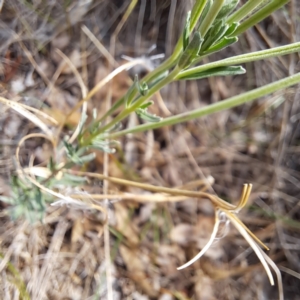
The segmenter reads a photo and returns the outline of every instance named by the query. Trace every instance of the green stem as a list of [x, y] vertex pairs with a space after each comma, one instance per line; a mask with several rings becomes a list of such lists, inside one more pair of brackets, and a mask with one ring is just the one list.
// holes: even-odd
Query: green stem
[[107, 117], [111, 115], [124, 103], [124, 98], [125, 100], [124, 95], [123, 97], [118, 100], [118, 101], [114, 103], [110, 109], [97, 121], [100, 123], [104, 121]]
[[[143, 78], [143, 80], [149, 84], [150, 83], [161, 74], [173, 67], [176, 64], [179, 57], [182, 51], [183, 46], [183, 42], [181, 37], [180, 37], [171, 56], [157, 68]], [[192, 10], [191, 15], [190, 32], [192, 32], [196, 25], [200, 17], [207, 2], [207, 0], [197, 0]]]
[[[175, 66], [175, 65], [177, 62], [179, 56], [180, 56], [182, 48], [182, 43], [181, 38], [180, 38], [171, 56], [159, 66], [151, 72], [146, 75], [143, 79], [143, 81], [147, 82], [147, 84], [149, 84], [153, 81], [159, 76], [163, 73]], [[179, 46], [180, 43], [180, 48]]]
[[[168, 70], [176, 64], [178, 56], [180, 55], [181, 51], [181, 49], [176, 51], [175, 52], [176, 48], [175, 49], [171, 57], [170, 57], [162, 64], [143, 78], [143, 81], [148, 83], [149, 84], [150, 83], [161, 74]], [[124, 104], [125, 95], [119, 99], [113, 105], [99, 120], [99, 122], [103, 122], [106, 118], [110, 116], [120, 107]], [[177, 45], [178, 47], [178, 42]], [[181, 45], [182, 47], [182, 42]]]
[[238, 10], [235, 12], [230, 16], [228, 18], [226, 22], [229, 26], [230, 25], [234, 22], [238, 22], [243, 19], [253, 11], [258, 5], [264, 1], [265, 0], [249, 0]]
[[175, 116], [169, 117], [157, 123], [149, 123], [138, 126], [111, 134], [107, 137], [111, 139], [126, 135], [126, 134], [133, 133], [141, 132], [162, 127], [181, 123], [195, 119], [203, 116], [212, 114], [220, 111], [229, 109], [240, 105], [244, 103], [249, 102], [261, 97], [296, 84], [300, 82], [300, 73], [296, 74], [275, 82], [253, 90], [230, 98], [226, 100], [215, 103], [202, 108], [180, 114]]
[[291, 0], [274, 0], [265, 6], [257, 12], [250, 17], [240, 25], [234, 33], [233, 36], [237, 36], [256, 24], [267, 17], [275, 11], [286, 4], [286, 3], [290, 1]]
[[147, 100], [154, 94], [166, 85], [173, 81], [180, 71], [181, 69], [177, 67], [169, 74], [169, 75], [152, 87], [146, 95], [139, 98], [129, 107], [125, 109], [109, 123], [101, 128], [96, 132], [90, 135], [87, 140], [86, 139], [82, 146], [86, 146], [90, 144], [94, 138], [108, 130], [121, 121], [138, 108]]
[[210, 63], [189, 69], [180, 73], [179, 74], [176, 79], [180, 79], [180, 77], [192, 75], [193, 73], [205, 71], [212, 68], [224, 66], [228, 66], [260, 60], [262, 60], [273, 57], [285, 55], [300, 51], [300, 42], [287, 45], [270, 49], [254, 52], [233, 57]]
[[201, 37], [204, 37], [206, 33], [207, 33], [211, 26], [217, 16], [223, 5], [225, 1], [226, 0], [215, 0], [212, 5], [204, 19], [202, 23], [200, 24], [199, 31], [201, 35]]
[[[143, 78], [143, 81], [149, 84], [154, 80], [161, 74], [165, 72], [175, 66], [182, 51], [183, 45], [182, 38], [180, 37], [171, 56], [158, 67]], [[194, 29], [200, 17], [207, 2], [207, 0], [197, 0], [192, 10], [191, 14], [190, 33]], [[100, 122], [104, 121], [107, 117], [113, 114], [124, 102], [124, 97], [122, 97], [100, 118]]]
[[191, 19], [190, 28], [190, 32], [194, 29], [203, 11], [208, 0], [197, 0], [195, 4], [191, 13]]

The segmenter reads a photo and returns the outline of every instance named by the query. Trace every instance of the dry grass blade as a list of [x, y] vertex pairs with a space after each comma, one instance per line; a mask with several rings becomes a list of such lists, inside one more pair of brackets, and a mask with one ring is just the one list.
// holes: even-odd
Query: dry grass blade
[[84, 24], [81, 28], [82, 30], [89, 38], [94, 44], [103, 56], [107, 59], [109, 63], [113, 66], [117, 65], [117, 63], [112, 55], [106, 49], [103, 45], [95, 36]]
[[282, 270], [282, 271], [287, 273], [300, 280], [300, 275], [299, 273], [292, 270], [283, 266], [280, 266], [279, 269]]
[[259, 244], [264, 248], [267, 250], [270, 250], [267, 246], [254, 235], [234, 214], [230, 212], [227, 212], [227, 215], [230, 215], [230, 218], [235, 219], [235, 221], [239, 223], [241, 227], [243, 227], [244, 231], [245, 229], [247, 233]]
[[[40, 110], [30, 106], [20, 103], [17, 104], [19, 105], [25, 109], [34, 113], [34, 114], [38, 115], [44, 119], [50, 122], [52, 125], [57, 126], [58, 124], [57, 120], [53, 118], [47, 114]], [[18, 102], [13, 102], [16, 103]], [[9, 99], [8, 101], [10, 101]]]
[[95, 86], [88, 94], [88, 95], [79, 102], [76, 105], [71, 111], [72, 112], [68, 113], [63, 123], [64, 124], [65, 124], [69, 117], [79, 108], [87, 101], [92, 98], [95, 94], [109, 82], [117, 75], [125, 70], [127, 70], [137, 65], [141, 64], [141, 65], [145, 64], [144, 60], [143, 59], [139, 59], [124, 64], [116, 69], [108, 75]]
[[[49, 129], [47, 125], [43, 122], [35, 115], [28, 110], [27, 110], [26, 106], [22, 105], [19, 104], [19, 103], [0, 97], [0, 102], [1, 102], [7, 106], [14, 110], [33, 123], [38, 127], [47, 135], [50, 140], [53, 140], [54, 138], [52, 131]], [[51, 118], [48, 119], [51, 120]]]
[[228, 218], [239, 232], [245, 239], [249, 244], [256, 254], [263, 266], [269, 278], [270, 284], [273, 285], [274, 285], [274, 281], [273, 276], [267, 263], [266, 260], [262, 254], [261, 250], [254, 240], [253, 239], [248, 233], [243, 226], [241, 226], [240, 222], [237, 221], [236, 218], [233, 218], [232, 215], [225, 212]]
[[[217, 234], [219, 226], [219, 214], [220, 212], [224, 213], [237, 229], [250, 245], [255, 252], [265, 269], [269, 278], [271, 285], [274, 285], [274, 280], [272, 274], [266, 261], [262, 254], [260, 249], [256, 243], [257, 242], [267, 249], [269, 248], [261, 242], [234, 214], [229, 211], [233, 211], [238, 212], [247, 202], [251, 191], [252, 185], [250, 184], [246, 184], [243, 190], [239, 205], [234, 208], [230, 207], [229, 209], [227, 203], [223, 201], [219, 198], [210, 197], [212, 196], [207, 193], [196, 192], [195, 194], [191, 193], [197, 198], [205, 197], [211, 199], [217, 208], [216, 217], [216, 222], [211, 236], [209, 241], [199, 254], [186, 264], [178, 269], [182, 269], [190, 265], [202, 256], [212, 244]], [[150, 185], [138, 183], [106, 176], [100, 174], [96, 174], [84, 172], [70, 171], [71, 174], [82, 175], [86, 176], [95, 177], [101, 179], [107, 180], [121, 184], [126, 184], [138, 187], [149, 190], [162, 192], [166, 192], [170, 194], [179, 194], [185, 195], [189, 194], [189, 191], [184, 191], [165, 188], [155, 187]], [[225, 203], [227, 204], [227, 208], [221, 208]]]
[[272, 259], [267, 255], [260, 249], [261, 252], [268, 264], [269, 264], [276, 274], [278, 286], [279, 298], [279, 300], [284, 300], [284, 296], [283, 285], [282, 278], [280, 270], [277, 266], [272, 260]]
[[[31, 53], [24, 44], [23, 42], [19, 41], [19, 43], [21, 47], [26, 55], [28, 59], [31, 63], [35, 69], [43, 79], [45, 83], [49, 86], [51, 86], [51, 82], [50, 81], [43, 70], [41, 68], [37, 63], [33, 57]], [[17, 37], [19, 36], [17, 35], [16, 35]]]
[[[110, 256], [110, 236], [108, 224], [105, 224], [104, 229], [104, 246], [106, 266], [107, 288], [108, 292], [107, 293], [107, 297], [109, 300], [113, 300], [112, 283], [111, 257]], [[110, 42], [110, 52], [114, 58], [115, 55], [115, 44], [117, 36], [130, 15], [137, 4], [138, 0], [131, 0], [122, 18], [111, 37]], [[105, 151], [103, 161], [103, 172], [106, 177], [109, 173], [109, 157], [107, 152]], [[106, 109], [108, 112], [112, 105], [112, 86], [110, 83], [109, 87], [108, 92], [106, 96]], [[106, 193], [108, 192], [109, 182], [105, 181], [103, 188], [103, 192]], [[111, 63], [110, 67], [111, 69], [113, 65]], [[106, 201], [106, 207], [108, 204]]]
[[127, 9], [118, 25], [115, 30], [112, 36], [117, 36], [127, 20], [135, 7], [137, 5], [138, 1], [139, 0], [131, 0], [131, 1]]
[[[82, 97], [83, 98], [85, 98], [87, 95], [88, 91], [82, 78], [74, 65], [68, 57], [58, 49], [56, 49], [56, 52], [61, 56], [71, 69], [75, 76], [78, 82], [81, 89]], [[85, 101], [82, 106], [81, 118], [77, 126], [72, 135], [68, 141], [69, 143], [73, 143], [79, 134], [81, 129], [80, 126], [82, 121], [85, 117], [87, 109], [87, 104]], [[59, 131], [57, 135], [59, 136], [59, 132], [61, 131], [62, 127], [63, 124], [62, 124]]]
[[32, 300], [36, 300], [44, 298], [46, 292], [49, 288], [49, 283], [50, 285], [49, 279], [57, 262], [57, 258], [59, 254], [60, 248], [61, 248], [64, 236], [68, 227], [68, 222], [63, 221], [57, 226], [53, 235], [49, 249], [47, 253], [42, 267], [39, 276], [39, 282], [35, 284], [36, 289], [33, 294]]
[[246, 204], [249, 198], [252, 188], [252, 184], [245, 184], [243, 188], [243, 189], [240, 201], [239, 202], [236, 207], [235, 212], [237, 212], [238, 213]]
[[24, 137], [19, 141], [18, 146], [16, 150], [16, 160], [20, 169], [22, 168], [21, 166], [19, 152], [20, 154], [20, 149], [23, 144], [27, 139], [34, 138], [43, 138], [50, 141], [52, 144], [53, 147], [54, 143], [54, 142], [52, 137], [50, 136], [44, 135], [46, 134], [32, 133], [34, 134], [29, 134]]
[[188, 262], [180, 267], [177, 268], [177, 270], [181, 270], [191, 265], [203, 256], [208, 249], [210, 248], [214, 241], [217, 235], [220, 223], [220, 221], [219, 214], [223, 212], [216, 210], [215, 215], [215, 224], [213, 230], [213, 231], [208, 242], [196, 256]]
[[132, 200], [143, 203], [146, 202], [177, 202], [184, 201], [190, 199], [189, 197], [183, 196], [168, 196], [159, 194], [145, 195], [140, 195], [128, 193], [124, 194], [87, 194], [89, 195], [83, 194], [72, 194], [69, 196], [75, 199], [83, 199], [104, 200], [114, 200], [118, 201], [125, 200]]
[[12, 254], [13, 254], [15, 247], [16, 249], [16, 243], [17, 245], [18, 241], [24, 233], [25, 230], [28, 224], [26, 223], [28, 222], [24, 222], [19, 228], [19, 229], [18, 233], [14, 236], [14, 238], [10, 246], [7, 250], [5, 256], [2, 258], [0, 259], [2, 260], [0, 263], [0, 273], [4, 269], [6, 265], [9, 261]]
[[198, 199], [207, 198], [212, 201], [212, 203], [218, 207], [229, 210], [233, 210], [236, 206], [229, 203], [214, 195], [204, 192], [200, 192], [184, 190], [171, 188], [161, 187], [156, 186], [122, 179], [104, 175], [87, 172], [83, 172], [72, 170], [66, 170], [68, 173], [81, 176], [85, 176], [95, 178], [97, 178], [101, 180], [105, 180], [119, 184], [124, 185], [141, 188], [142, 189], [162, 193], [166, 193], [172, 195], [180, 196], [184, 196]]
[[[31, 176], [35, 176], [46, 179], [47, 178], [50, 176], [51, 176], [52, 172], [47, 168], [43, 167], [40, 167], [32, 166], [28, 168], [24, 168], [23, 167], [22, 172]], [[58, 173], [56, 177], [58, 178], [62, 175]]]

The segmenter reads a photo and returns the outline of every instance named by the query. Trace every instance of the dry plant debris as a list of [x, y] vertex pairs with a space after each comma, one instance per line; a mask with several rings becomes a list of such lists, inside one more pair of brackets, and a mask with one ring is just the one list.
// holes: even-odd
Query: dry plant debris
[[[300, 167], [299, 158], [300, 122], [299, 89], [287, 89], [283, 95], [279, 93], [263, 100], [182, 125], [164, 128], [124, 138], [116, 154], [109, 156], [109, 176], [150, 183], [157, 186], [174, 187], [192, 191], [200, 191], [205, 181], [209, 181], [209, 191], [225, 199], [238, 199], [244, 182], [253, 183], [253, 190], [249, 197], [247, 205], [238, 216], [270, 250], [268, 254], [282, 272], [285, 299], [299, 299], [299, 238], [299, 195]], [[85, 85], [92, 88], [111, 72], [108, 61], [116, 67], [124, 65], [121, 55], [140, 58], [156, 43], [156, 53], [169, 53], [181, 30], [182, 24], [191, 1], [140, 1], [115, 39], [115, 53], [111, 54], [109, 42], [131, 1], [42, 1], [12, 0], [0, 2], [0, 52], [0, 98], [12, 100], [17, 113], [2, 104], [0, 120], [1, 133], [0, 154], [0, 194], [6, 196], [10, 193], [9, 180], [16, 166], [13, 156], [20, 140], [28, 134], [35, 134], [37, 138], [27, 140], [20, 150], [20, 161], [25, 164], [42, 165], [51, 155], [51, 131], [47, 135], [47, 140], [38, 137], [36, 128], [46, 129], [35, 118], [36, 112], [48, 126], [59, 121], [82, 99], [80, 87], [73, 71], [56, 49], [65, 54], [80, 74]], [[139, 188], [110, 183], [107, 193], [111, 197], [106, 205], [110, 235], [111, 281], [113, 299], [278, 299], [277, 288], [269, 286], [267, 277], [249, 245], [223, 217], [224, 212], [218, 211], [215, 217], [212, 202], [185, 196], [172, 196], [161, 193], [148, 192]], [[0, 201], [0, 299], [107, 299], [108, 293], [106, 279], [107, 264], [104, 251], [105, 215], [97, 210], [105, 201], [87, 196], [104, 193], [103, 180], [89, 178], [88, 185], [68, 192], [86, 200], [61, 206], [59, 202], [48, 208], [44, 223], [31, 224], [22, 220], [12, 221], [7, 214], [7, 205]], [[248, 77], [211, 78], [200, 82], [180, 82], [172, 84], [153, 99], [158, 103], [152, 112], [164, 116], [181, 112], [217, 101], [293, 73], [298, 69], [299, 54], [249, 65]], [[279, 11], [242, 37], [239, 44], [218, 55], [238, 54], [246, 49], [257, 50], [300, 39], [300, 6], [297, 0], [291, 0], [286, 10]], [[148, 70], [139, 66], [132, 71], [120, 73], [88, 102], [86, 109], [90, 112], [95, 106], [101, 115], [105, 110], [105, 97], [110, 91], [113, 102], [128, 89], [136, 72], [142, 76]], [[62, 129], [68, 135], [81, 118], [76, 110]], [[88, 171], [102, 173], [104, 160], [102, 153], [97, 153], [95, 165]], [[176, 269], [200, 253], [204, 256], [182, 272]], [[214, 230], [216, 235], [207, 251], [203, 254]], [[125, 126], [134, 126], [139, 120], [132, 118]], [[228, 216], [234, 224], [235, 218], [230, 211]], [[221, 228], [214, 227], [216, 217]], [[241, 197], [242, 206], [247, 202]]]

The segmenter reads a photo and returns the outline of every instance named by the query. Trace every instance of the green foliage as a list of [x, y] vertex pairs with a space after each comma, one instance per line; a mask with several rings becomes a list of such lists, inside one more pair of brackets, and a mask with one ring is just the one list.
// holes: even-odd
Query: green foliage
[[239, 2], [239, 0], [227, 0], [223, 5], [221, 9], [216, 18], [217, 19], [223, 19], [229, 15], [237, 6]]
[[51, 197], [42, 195], [42, 193], [39, 188], [29, 183], [24, 183], [18, 176], [13, 176], [11, 180], [11, 193], [10, 197], [0, 196], [0, 200], [11, 205], [9, 208], [9, 214], [14, 221], [21, 217], [24, 217], [32, 223], [43, 219], [46, 208], [46, 202], [52, 200]]
[[209, 11], [213, 3], [213, 0], [208, 0], [202, 13], [199, 18], [199, 22], [198, 31], [200, 31], [200, 25], [204, 23], [203, 22]]
[[233, 34], [236, 30], [239, 25], [240, 25], [239, 22], [233, 22], [228, 28], [224, 35], [226, 37], [227, 37]]
[[151, 122], [159, 122], [162, 118], [153, 114], [149, 113], [147, 110], [147, 108], [143, 109], [144, 108], [140, 108], [136, 110], [136, 114], [141, 118], [146, 121]]
[[[137, 74], [134, 78], [133, 83], [125, 95], [118, 100], [103, 116], [99, 117], [95, 109], [91, 121], [84, 112], [77, 129], [79, 133], [76, 140], [69, 142], [68, 138], [64, 138], [59, 150], [64, 150], [65, 155], [63, 161], [50, 160], [48, 168], [53, 175], [46, 179], [38, 180], [46, 187], [55, 189], [63, 185], [81, 185], [86, 179], [64, 175], [56, 176], [62, 168], [66, 169], [76, 166], [83, 166], [91, 162], [96, 158], [93, 149], [108, 153], [114, 153], [118, 142], [112, 139], [130, 133], [139, 132], [168, 125], [176, 124], [190, 120], [247, 102], [299, 82], [300, 78], [299, 74], [284, 79], [266, 86], [193, 111], [163, 119], [150, 113], [148, 109], [153, 103], [150, 98], [161, 89], [176, 80], [198, 80], [213, 76], [239, 76], [247, 71], [240, 65], [243, 63], [296, 52], [300, 50], [300, 42], [291, 45], [229, 58], [220, 61], [207, 64], [202, 63], [203, 58], [215, 52], [220, 51], [238, 41], [238, 35], [268, 16], [275, 10], [283, 6], [289, 0], [272, 0], [267, 3], [263, 0], [250, 0], [234, 12], [238, 4], [239, 0], [196, 0], [192, 11], [187, 14], [185, 25], [181, 36], [172, 54], [169, 58], [140, 81]], [[49, 198], [32, 183], [25, 183], [20, 179], [14, 178], [12, 184], [12, 194], [10, 198], [1, 197], [1, 200], [11, 204], [10, 215], [15, 219], [23, 215], [32, 221], [42, 218]], [[147, 123], [121, 131], [121, 122], [134, 112]], [[257, 9], [254, 14], [253, 9]]]
[[178, 79], [183, 80], [193, 80], [206, 78], [214, 76], [219, 76], [238, 75], [244, 74], [247, 72], [246, 71], [243, 67], [239, 66], [229, 66], [227, 67], [218, 67], [210, 69], [205, 71], [199, 72], [195, 72], [191, 74], [185, 75], [179, 75]]
[[[66, 154], [70, 161], [76, 165], [82, 165], [91, 161], [94, 160], [95, 156], [95, 153], [92, 153], [84, 155], [86, 153], [87, 149], [83, 147], [79, 147], [78, 145], [74, 146], [65, 141], [63, 141], [65, 148], [65, 150]], [[93, 145], [95, 148], [95, 143]]]
[[191, 41], [183, 52], [180, 58], [178, 63], [178, 67], [181, 69], [184, 69], [190, 66], [199, 55], [199, 54], [203, 40], [199, 32], [196, 32], [193, 37], [192, 41]]
[[208, 49], [214, 44], [218, 42], [224, 35], [227, 31], [229, 27], [222, 18], [221, 20], [216, 20], [216, 21], [212, 27], [210, 29], [207, 34], [201, 50], [204, 52]]
[[185, 26], [183, 33], [183, 51], [185, 51], [189, 43], [190, 31], [190, 26], [191, 12], [188, 12], [188, 13]]
[[236, 37], [229, 37], [225, 36], [225, 37], [220, 40], [220, 41], [213, 45], [206, 51], [202, 53], [203, 56], [207, 56], [208, 55], [219, 51], [224, 49], [229, 46], [237, 42], [238, 40], [238, 38]]

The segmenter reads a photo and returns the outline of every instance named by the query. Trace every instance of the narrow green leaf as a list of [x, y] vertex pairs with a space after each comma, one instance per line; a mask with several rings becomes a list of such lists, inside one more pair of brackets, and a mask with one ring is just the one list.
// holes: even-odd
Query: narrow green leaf
[[251, 12], [265, 0], [248, 0], [244, 5], [230, 16], [228, 17], [227, 22], [228, 24], [232, 24], [234, 22], [238, 22], [245, 18], [246, 16], [251, 14]]
[[56, 166], [52, 156], [50, 156], [49, 163], [48, 161], [47, 168], [52, 172], [54, 172], [56, 168]]
[[100, 123], [102, 122], [109, 116], [114, 112], [121, 106], [123, 105], [125, 100], [125, 96], [122, 97], [112, 105], [110, 109], [103, 115], [99, 118], [98, 122]]
[[275, 11], [286, 4], [290, 0], [274, 0], [255, 13], [243, 22], [239, 26], [234, 33], [234, 37], [244, 32], [270, 15]]
[[148, 91], [149, 91], [148, 86], [146, 82], [142, 82], [144, 83], [140, 84], [139, 81], [135, 84], [137, 84], [140, 95], [144, 96], [147, 95]]
[[122, 129], [122, 123], [120, 122], [115, 124], [113, 125], [115, 126], [113, 126], [109, 129], [104, 132], [108, 133], [107, 132], [111, 133], [109, 132], [114, 132]]
[[[273, 48], [249, 53], [231, 57], [225, 59], [202, 65], [183, 71], [181, 71], [181, 75], [185, 74], [186, 76], [190, 73], [194, 73], [196, 69], [198, 72], [221, 66], [229, 66], [235, 64], [240, 64], [249, 62], [256, 61], [279, 56], [286, 55], [293, 53], [300, 52], [300, 42], [298, 42], [282, 46]], [[204, 53], [205, 56], [208, 52]], [[217, 45], [213, 46], [216, 47]]]
[[125, 100], [126, 108], [130, 107], [133, 102], [136, 95], [137, 90], [138, 91], [140, 95], [144, 96], [147, 95], [147, 94], [149, 90], [148, 85], [146, 82], [140, 83], [138, 77], [138, 75], [135, 75], [134, 81], [132, 85], [129, 89], [125, 97]]
[[65, 140], [63, 140], [63, 143], [65, 147], [65, 149], [67, 156], [72, 157], [73, 155], [76, 151], [72, 145], [70, 144]]
[[80, 119], [79, 124], [79, 133], [82, 133], [82, 130], [85, 123], [88, 117], [86, 113], [83, 112]]
[[111, 147], [114, 147], [118, 145], [118, 142], [113, 140], [109, 140], [109, 141], [104, 139], [104, 137], [99, 137], [99, 136], [96, 138], [94, 138], [90, 146], [92, 148], [99, 150], [103, 152], [110, 153], [115, 153], [116, 150], [113, 148]]
[[94, 143], [92, 146], [93, 148], [101, 151], [107, 153], [111, 154], [116, 152], [117, 151], [113, 148], [108, 147], [100, 143]]
[[212, 40], [214, 36], [218, 33], [224, 24], [224, 20], [216, 20], [212, 26], [207, 33], [204, 39], [204, 41], [201, 48], [202, 52], [207, 46], [205, 45], [209, 42], [208, 41]]
[[179, 73], [178, 79], [181, 80], [193, 80], [205, 78], [215, 76], [219, 76], [238, 75], [244, 74], [247, 72], [246, 71], [243, 67], [239, 66], [230, 66], [226, 67], [219, 67], [208, 70], [201, 72], [196, 72], [187, 76], [183, 75], [182, 78]]
[[[179, 38], [177, 43], [171, 56], [167, 59], [159, 66], [154, 70], [147, 75], [145, 76], [144, 80], [149, 83], [148, 84], [150, 89], [153, 86], [152, 83], [161, 74], [166, 72], [174, 67], [177, 63], [179, 58], [182, 53], [182, 47], [183, 49], [182, 40], [183, 39]], [[192, 10], [191, 17], [190, 31], [191, 33], [196, 26], [199, 19], [199, 24], [201, 23], [200, 20], [204, 12], [203, 8], [207, 5], [208, 2], [212, 3], [212, 0], [196, 0], [196, 2], [194, 5]], [[112, 110], [110, 110], [110, 112], [106, 114], [105, 115], [105, 116], [110, 115]], [[116, 109], [114, 108], [113, 112]]]
[[194, 28], [197, 22], [201, 20], [202, 16], [207, 13], [208, 11], [208, 8], [206, 12], [206, 13], [205, 13], [207, 2], [212, 2], [211, 0], [207, 1], [208, 0], [196, 0], [196, 2], [193, 7], [191, 14], [190, 30], [191, 32]]
[[224, 35], [226, 31], [227, 31], [229, 26], [226, 23], [225, 25], [223, 20], [218, 20], [213, 26], [208, 33], [206, 38], [201, 48], [201, 52], [200, 55], [208, 49], [213, 45], [217, 43]]
[[88, 154], [84, 156], [79, 157], [75, 156], [75, 155], [71, 158], [74, 163], [80, 165], [87, 163], [95, 159], [96, 155], [95, 153], [91, 153], [89, 154]]
[[138, 75], [136, 74], [134, 78], [134, 82], [133, 83], [127, 92], [125, 96], [125, 102], [126, 108], [130, 106], [132, 102], [136, 92], [137, 85], [136, 85], [138, 81]]
[[213, 3], [213, 0], [208, 0], [202, 13], [199, 19], [199, 25], [198, 32], [200, 29], [200, 27], [203, 22]]
[[240, 24], [239, 22], [233, 22], [229, 27], [225, 34], [224, 35], [224, 36], [228, 36], [234, 33], [237, 28]]
[[191, 12], [190, 10], [187, 15], [187, 17], [183, 33], [183, 52], [186, 49], [189, 43], [190, 29]]
[[78, 176], [72, 174], [66, 173], [65, 172], [62, 179], [69, 181], [69, 182], [73, 182], [79, 184], [77, 183], [82, 183], [82, 184], [87, 181], [87, 178], [86, 177]]
[[152, 105], [154, 102], [152, 101], [148, 101], [150, 102], [147, 102], [141, 105], [140, 107], [141, 109], [145, 109]]
[[216, 18], [217, 19], [222, 19], [228, 15], [235, 9], [239, 2], [239, 0], [227, 0], [225, 4], [222, 7]]
[[250, 102], [256, 99], [291, 86], [300, 83], [300, 73], [290, 76], [259, 88], [238, 95], [227, 99], [222, 101], [217, 102], [207, 106], [190, 111], [177, 115], [166, 118], [159, 123], [149, 124], [144, 124], [115, 133], [109, 136], [109, 138], [114, 138], [122, 136], [131, 133], [143, 132], [149, 130], [181, 123], [198, 118], [203, 116], [212, 114], [223, 110], [227, 110], [234, 107], [238, 106], [244, 103]]
[[162, 118], [153, 114], [150, 113], [146, 110], [148, 109], [142, 109], [140, 108], [136, 110], [136, 113], [140, 118], [149, 122], [158, 122], [162, 120]]
[[211, 7], [210, 8], [204, 19], [200, 25], [199, 30], [201, 36], [205, 37], [206, 33], [207, 33], [211, 26], [214, 22], [216, 17], [221, 9], [225, 1], [226, 0], [214, 0]]
[[201, 52], [201, 56], [205, 56], [214, 52], [220, 51], [221, 50], [237, 42], [238, 40], [238, 38], [236, 37], [224, 37], [224, 38], [219, 41], [219, 42], [212, 46], [206, 51], [202, 53]]
[[167, 77], [169, 73], [168, 69], [167, 71], [164, 72], [160, 74], [152, 81], [148, 84], [149, 88], [150, 89], [160, 81]]
[[189, 66], [197, 56], [200, 50], [203, 40], [199, 32], [195, 32], [195, 33], [192, 40], [189, 44], [186, 49], [182, 54], [179, 60], [178, 64], [179, 68], [181, 68], [183, 69]]
[[0, 196], [0, 201], [4, 202], [8, 204], [14, 204], [14, 202], [13, 198], [5, 196]]

